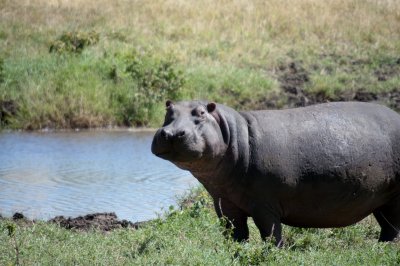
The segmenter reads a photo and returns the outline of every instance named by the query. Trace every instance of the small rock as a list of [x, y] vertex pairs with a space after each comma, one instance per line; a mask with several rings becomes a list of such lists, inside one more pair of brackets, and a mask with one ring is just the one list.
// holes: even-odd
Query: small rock
[[23, 219], [26, 217], [21, 213], [15, 212], [17, 213], [14, 213], [13, 217], [12, 215], [13, 220], [18, 220]]

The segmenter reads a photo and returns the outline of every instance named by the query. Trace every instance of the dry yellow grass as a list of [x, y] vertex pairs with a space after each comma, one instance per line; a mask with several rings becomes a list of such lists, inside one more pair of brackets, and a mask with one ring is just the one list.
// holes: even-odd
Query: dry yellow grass
[[238, 64], [251, 62], [255, 63], [267, 60], [275, 60], [278, 55], [283, 55], [292, 50], [302, 50], [306, 49], [324, 52], [333, 49], [339, 52], [364, 49], [368, 52], [383, 49], [395, 52], [400, 50], [400, 2], [395, 0], [330, 0], [326, 1], [314, 0], [287, 0], [277, 1], [273, 0], [263, 1], [228, 0], [218, 1], [205, 0], [195, 1], [185, 0], [125, 1], [121, 0], [113, 1], [100, 0], [96, 1], [74, 0], [30, 0], [20, 1], [2, 0], [0, 13], [3, 20], [18, 21], [39, 31], [47, 31], [51, 34], [57, 34], [65, 30], [94, 28], [99, 31], [107, 31], [122, 32], [127, 35], [127, 41], [134, 41], [139, 39], [163, 53], [172, 52], [185, 62], [190, 62], [199, 57], [208, 59], [216, 63], [231, 63]]

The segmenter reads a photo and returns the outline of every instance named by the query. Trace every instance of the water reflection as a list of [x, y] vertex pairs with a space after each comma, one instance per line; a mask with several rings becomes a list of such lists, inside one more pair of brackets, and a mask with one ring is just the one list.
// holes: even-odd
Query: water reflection
[[9, 216], [14, 212], [19, 211], [31, 218], [42, 219], [47, 219], [56, 215], [73, 216], [102, 211], [115, 211], [119, 218], [134, 221], [146, 220], [156, 217], [156, 213], [176, 202], [176, 197], [197, 184], [194, 178], [187, 172], [180, 170], [170, 163], [157, 158], [149, 152], [153, 133], [137, 132], [88, 132], [46, 133], [0, 133], [0, 213]]

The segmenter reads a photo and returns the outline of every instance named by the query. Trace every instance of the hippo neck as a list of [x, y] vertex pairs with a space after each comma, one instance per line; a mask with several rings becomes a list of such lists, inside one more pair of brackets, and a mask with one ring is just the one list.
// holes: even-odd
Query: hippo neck
[[249, 148], [248, 125], [247, 120], [240, 114], [231, 108], [224, 106], [218, 106], [220, 113], [226, 120], [228, 124], [230, 136], [229, 142], [224, 156], [220, 158], [213, 168], [209, 168], [197, 169], [193, 171], [191, 169], [192, 174], [206, 187], [212, 187], [225, 186], [231, 183], [240, 182], [242, 177], [246, 175], [249, 163]]

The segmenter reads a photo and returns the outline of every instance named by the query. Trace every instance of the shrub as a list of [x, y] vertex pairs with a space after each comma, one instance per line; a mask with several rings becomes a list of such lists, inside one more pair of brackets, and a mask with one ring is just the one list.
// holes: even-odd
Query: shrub
[[129, 61], [125, 70], [133, 80], [135, 85], [135, 92], [131, 100], [127, 103], [130, 105], [126, 107], [124, 116], [128, 118], [129, 124], [133, 124], [139, 126], [148, 125], [152, 118], [153, 111], [158, 108], [165, 99], [170, 99], [174, 100], [180, 98], [181, 89], [185, 82], [185, 78], [182, 71], [177, 68], [174, 63], [174, 60], [160, 60], [148, 55], [139, 55], [135, 54]]
[[162, 60], [159, 62], [150, 63], [150, 65], [143, 64], [143, 59], [139, 58], [135, 58], [131, 64], [127, 67], [126, 71], [130, 73], [132, 78], [137, 83], [138, 97], [142, 97], [144, 101], [150, 103], [157, 102], [167, 96], [175, 99], [179, 94], [179, 91], [184, 83], [184, 80], [182, 71], [177, 70], [171, 61]]
[[74, 32], [68, 32], [63, 34], [56, 40], [51, 43], [49, 50], [49, 52], [58, 52], [56, 53], [69, 52], [80, 53], [85, 47], [93, 45], [99, 42], [99, 34], [93, 31], [89, 32], [82, 32], [76, 31]]

